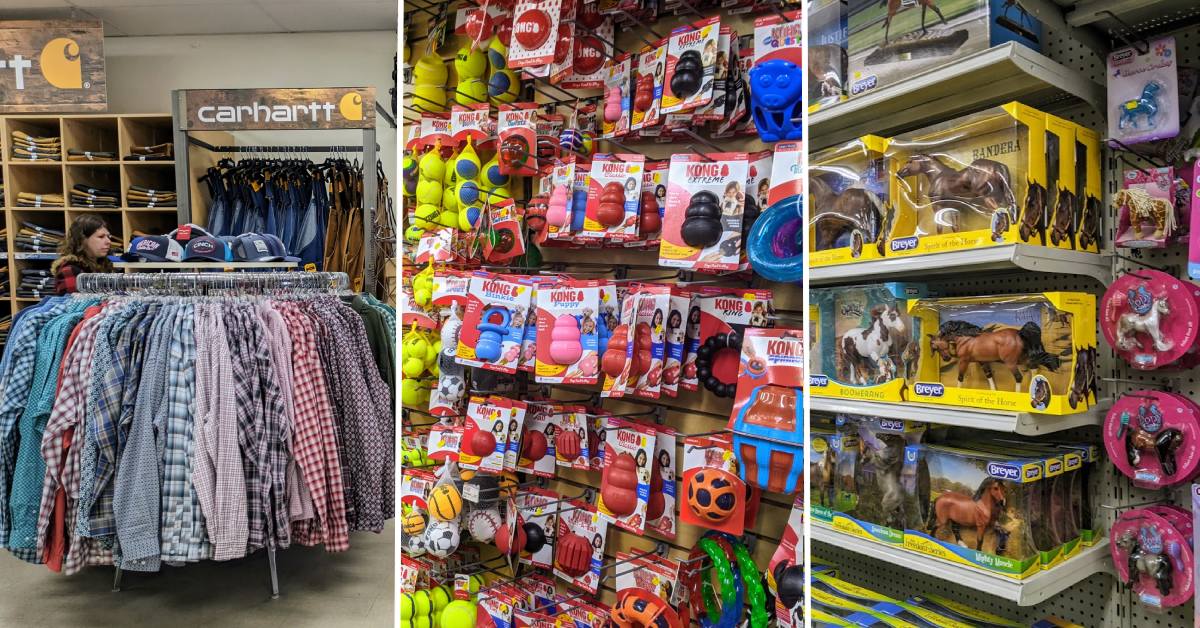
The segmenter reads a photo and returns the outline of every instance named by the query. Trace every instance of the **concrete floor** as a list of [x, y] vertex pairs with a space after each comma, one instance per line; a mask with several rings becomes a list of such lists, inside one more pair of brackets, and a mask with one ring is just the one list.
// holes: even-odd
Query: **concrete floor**
[[124, 573], [121, 592], [111, 593], [113, 568], [89, 568], [70, 578], [18, 560], [0, 549], [0, 628], [148, 627], [183, 628], [218, 626], [225, 628], [377, 628], [394, 626], [394, 526], [390, 521], [382, 534], [353, 533], [349, 552], [331, 555], [319, 548], [295, 548], [277, 552], [280, 598], [271, 601], [268, 560], [265, 551], [234, 562], [203, 562], [178, 568], [165, 567], [159, 574]]

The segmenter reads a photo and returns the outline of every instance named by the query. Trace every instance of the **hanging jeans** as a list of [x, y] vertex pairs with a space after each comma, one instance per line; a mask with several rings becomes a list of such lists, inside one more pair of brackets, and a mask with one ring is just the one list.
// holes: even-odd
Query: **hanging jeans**
[[207, 228], [209, 232], [215, 235], [227, 235], [226, 230], [228, 226], [229, 210], [227, 196], [222, 177], [215, 168], [210, 168], [205, 178], [212, 200], [208, 213]]

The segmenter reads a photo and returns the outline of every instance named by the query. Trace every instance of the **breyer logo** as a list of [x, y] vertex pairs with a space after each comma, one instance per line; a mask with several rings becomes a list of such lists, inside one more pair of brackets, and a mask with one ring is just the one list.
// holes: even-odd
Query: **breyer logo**
[[882, 430], [893, 431], [903, 431], [904, 427], [904, 421], [896, 419], [880, 419], [880, 427]]
[[901, 238], [890, 241], [890, 249], [894, 252], [910, 250], [915, 250], [917, 247], [919, 238], [916, 236]]
[[852, 83], [851, 91], [852, 95], [856, 95], [875, 88], [877, 85], [877, 77], [873, 75]]
[[1019, 480], [1021, 476], [1020, 469], [1016, 466], [993, 462], [989, 462], [987, 466], [987, 471], [988, 475], [994, 477], [1005, 480]]
[[810, 386], [817, 387], [827, 387], [829, 383], [828, 377], [823, 375], [811, 375], [809, 379], [810, 383]]
[[919, 396], [928, 397], [942, 397], [944, 394], [944, 387], [942, 384], [926, 383], [921, 383], [919, 382], [914, 385], [914, 393]]
[[1058, 462], [1052, 462], [1049, 466], [1049, 473], [1055, 473], [1059, 472], [1062, 467], [1062, 464]]
[[1130, 62], [1134, 56], [1134, 50], [1131, 49], [1128, 49], [1115, 53], [1111, 56], [1110, 61], [1114, 65], [1119, 65]]

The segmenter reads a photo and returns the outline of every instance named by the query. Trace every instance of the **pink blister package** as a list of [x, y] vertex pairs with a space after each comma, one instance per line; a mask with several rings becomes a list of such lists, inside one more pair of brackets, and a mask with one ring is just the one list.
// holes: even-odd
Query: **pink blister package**
[[1194, 573], [1193, 552], [1187, 538], [1167, 519], [1144, 508], [1136, 508], [1123, 512], [1111, 530], [1112, 544], [1110, 548], [1118, 578], [1121, 582], [1130, 584], [1140, 603], [1155, 609], [1173, 608], [1191, 600], [1194, 592]]
[[1196, 339], [1200, 308], [1188, 284], [1160, 271], [1149, 269], [1140, 269], [1135, 272], [1127, 273], [1114, 280], [1105, 293], [1101, 303], [1100, 326], [1106, 340], [1116, 353], [1138, 370], [1152, 370], [1174, 363], [1191, 349]]
[[1104, 442], [1109, 458], [1119, 471], [1131, 479], [1135, 485], [1143, 488], [1154, 489], [1186, 482], [1195, 476], [1200, 460], [1200, 449], [1197, 439], [1200, 434], [1200, 407], [1183, 396], [1161, 391], [1143, 390], [1119, 397], [1107, 414], [1104, 426]]

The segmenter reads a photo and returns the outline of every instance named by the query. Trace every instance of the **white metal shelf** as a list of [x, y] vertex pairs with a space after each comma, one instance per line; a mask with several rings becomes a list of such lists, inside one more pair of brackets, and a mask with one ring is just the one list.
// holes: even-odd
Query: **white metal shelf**
[[1148, 32], [1158, 32], [1171, 27], [1176, 23], [1200, 17], [1200, 6], [1193, 0], [1085, 0], [1074, 5], [1073, 9], [1065, 16], [1067, 23], [1073, 26], [1081, 26], [1090, 25], [1112, 33], [1120, 33], [1126, 35], [1139, 35]]
[[[951, 582], [1025, 606], [1037, 605], [1096, 573], [1112, 573], [1108, 539], [1104, 538], [1094, 546], [1085, 548], [1077, 555], [1052, 568], [1019, 580], [904, 549], [855, 537], [835, 531], [814, 521], [810, 529], [814, 540], [923, 574]], [[814, 554], [819, 557], [821, 553], [814, 548]]]
[[294, 268], [298, 266], [298, 262], [114, 262], [114, 267], [120, 269], [140, 270], [191, 269], [241, 269], [264, 268]]
[[1111, 258], [1098, 254], [1021, 244], [1010, 244], [985, 248], [921, 255], [886, 258], [881, 260], [821, 267], [810, 269], [810, 281], [813, 286], [843, 283], [870, 282], [885, 278], [907, 277], [913, 280], [932, 275], [965, 275], [985, 271], [1025, 270], [1047, 273], [1058, 273], [1089, 276], [1107, 286], [1112, 280]]
[[1021, 100], [1029, 104], [1067, 96], [1085, 101], [1098, 110], [1103, 110], [1105, 101], [1104, 88], [1082, 75], [1024, 46], [1010, 42], [963, 58], [914, 76], [906, 80], [809, 114], [809, 136], [813, 149], [831, 146], [868, 134], [884, 135], [950, 119], [956, 116], [1013, 100]]
[[843, 413], [895, 419], [915, 420], [938, 424], [1026, 435], [1040, 435], [1102, 423], [1110, 402], [1105, 400], [1085, 412], [1063, 416], [1044, 414], [1009, 412], [929, 404], [877, 402], [824, 397], [811, 395], [809, 403], [812, 410], [834, 413]]

